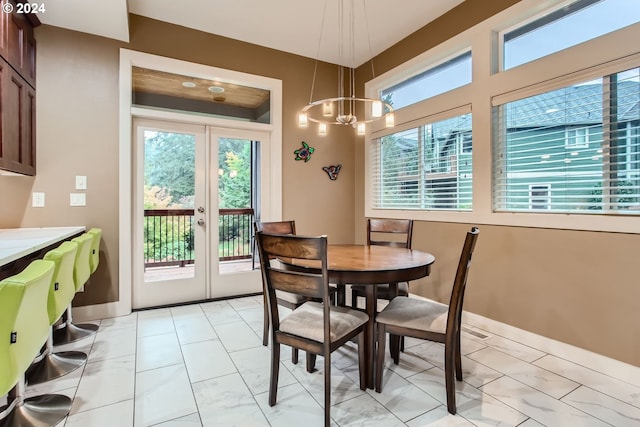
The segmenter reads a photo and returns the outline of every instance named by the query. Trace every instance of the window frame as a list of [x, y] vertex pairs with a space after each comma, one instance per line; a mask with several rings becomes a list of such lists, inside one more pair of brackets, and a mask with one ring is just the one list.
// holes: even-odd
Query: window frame
[[[492, 109], [496, 101], [504, 102], [534, 95], [580, 81], [640, 66], [640, 48], [627, 41], [640, 38], [640, 23], [629, 26], [581, 44], [505, 71], [499, 69], [500, 48], [499, 34], [528, 20], [532, 20], [549, 10], [560, 7], [568, 2], [557, 0], [538, 1], [534, 0], [523, 0], [518, 3], [366, 83], [364, 92], [368, 96], [376, 96], [379, 90], [416, 73], [416, 71], [470, 47], [473, 53], [472, 83], [451, 91], [395, 111], [396, 128], [386, 129], [383, 124], [374, 124], [365, 137], [364, 159], [365, 215], [432, 221], [578, 230], [591, 230], [640, 234], [640, 217], [636, 215], [555, 213], [551, 212], [494, 212], [492, 191], [493, 177], [492, 159], [493, 123]], [[372, 181], [368, 146], [372, 139], [410, 127], [426, 117], [437, 115], [470, 103], [473, 114], [473, 210], [469, 212], [451, 211], [445, 212], [397, 209], [389, 210], [373, 208], [370, 185]]]

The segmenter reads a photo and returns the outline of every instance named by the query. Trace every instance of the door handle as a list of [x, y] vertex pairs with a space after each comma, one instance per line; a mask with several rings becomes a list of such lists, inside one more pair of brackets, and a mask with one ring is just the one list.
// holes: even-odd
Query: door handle
[[197, 222], [198, 225], [203, 226], [205, 225], [205, 220], [203, 219], [199, 219]]

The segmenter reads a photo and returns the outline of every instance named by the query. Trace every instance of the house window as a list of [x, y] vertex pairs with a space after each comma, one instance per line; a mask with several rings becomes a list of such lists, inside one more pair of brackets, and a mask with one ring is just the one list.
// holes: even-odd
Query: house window
[[560, 51], [622, 28], [640, 21], [640, 2], [633, 0], [578, 0], [530, 22], [508, 31], [503, 34], [503, 69], [506, 70]]
[[378, 138], [373, 140], [370, 146], [371, 171], [373, 186], [373, 207], [391, 209], [450, 210], [472, 210], [472, 161], [471, 112], [444, 119], [426, 123], [417, 127]]
[[565, 148], [569, 149], [580, 148], [587, 148], [589, 144], [589, 127], [574, 127], [572, 128], [567, 128], [565, 131]]
[[539, 184], [537, 185], [529, 185], [529, 206], [531, 210], [545, 210], [550, 209], [550, 184]]
[[542, 185], [553, 186], [554, 192], [548, 193], [547, 212], [637, 214], [640, 210], [640, 174], [638, 130], [640, 126], [640, 68], [603, 76], [599, 79], [582, 82], [544, 93], [495, 106], [494, 111], [494, 210], [512, 212], [538, 210], [540, 203], [532, 201], [544, 199], [538, 194]]
[[472, 60], [471, 51], [468, 51], [453, 58], [432, 67], [395, 85], [382, 90], [380, 96], [392, 105], [396, 110], [413, 104], [462, 86], [471, 83], [472, 73]]

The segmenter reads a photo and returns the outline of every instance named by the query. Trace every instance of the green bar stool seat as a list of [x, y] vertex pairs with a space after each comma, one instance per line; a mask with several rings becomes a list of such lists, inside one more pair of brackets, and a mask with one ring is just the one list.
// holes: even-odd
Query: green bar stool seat
[[23, 271], [0, 282], [0, 395], [8, 394], [6, 406], [0, 408], [0, 427], [32, 426], [36, 427], [55, 426], [66, 417], [70, 410], [72, 402], [69, 397], [61, 395], [41, 395], [25, 399], [25, 372], [46, 342], [50, 327], [47, 307], [49, 292], [56, 264], [49, 260], [34, 260]]
[[48, 381], [65, 375], [84, 365], [88, 357], [84, 352], [75, 351], [53, 352], [53, 332], [55, 324], [61, 317], [69, 306], [75, 294], [75, 285], [73, 275], [76, 256], [78, 248], [78, 243], [71, 241], [61, 243], [57, 248], [47, 252], [43, 259], [55, 262], [54, 276], [49, 290], [48, 303], [49, 329], [50, 333], [44, 350], [36, 359], [26, 374], [27, 384], [32, 385]]
[[[91, 253], [94, 236], [88, 233], [83, 234], [70, 240], [78, 244], [78, 249], [76, 255], [74, 266], [73, 275], [76, 293], [86, 284], [91, 274]], [[89, 323], [77, 325], [73, 323], [71, 302], [62, 316], [62, 323], [55, 328], [53, 339], [55, 345], [60, 345], [70, 343], [87, 337], [95, 333], [98, 329], [98, 325]]]

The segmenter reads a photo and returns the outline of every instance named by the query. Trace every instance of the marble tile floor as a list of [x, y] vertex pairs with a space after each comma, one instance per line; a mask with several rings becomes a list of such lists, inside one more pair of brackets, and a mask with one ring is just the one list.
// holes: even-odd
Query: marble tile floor
[[[87, 366], [69, 375], [42, 385], [27, 388], [28, 395], [52, 392], [66, 394], [74, 399], [70, 414], [58, 427], [97, 427], [156, 426], [160, 427], [233, 426], [323, 426], [323, 378], [321, 357], [317, 363], [318, 371], [312, 374], [306, 372], [303, 361], [296, 366], [291, 363], [289, 349], [283, 346], [277, 406], [268, 406], [270, 350], [261, 344], [262, 318], [262, 296], [222, 301], [136, 312], [128, 316], [101, 320], [97, 335], [56, 350], [85, 350], [89, 355]], [[519, 426], [523, 427], [640, 426], [640, 385], [627, 383], [489, 332], [466, 328], [462, 340], [464, 380], [457, 387], [458, 416], [447, 413], [443, 373], [443, 345], [407, 339], [400, 364], [396, 366], [388, 360], [384, 375], [383, 393], [359, 390], [356, 345], [350, 344], [334, 353], [332, 359], [332, 425], [337, 426]]]

